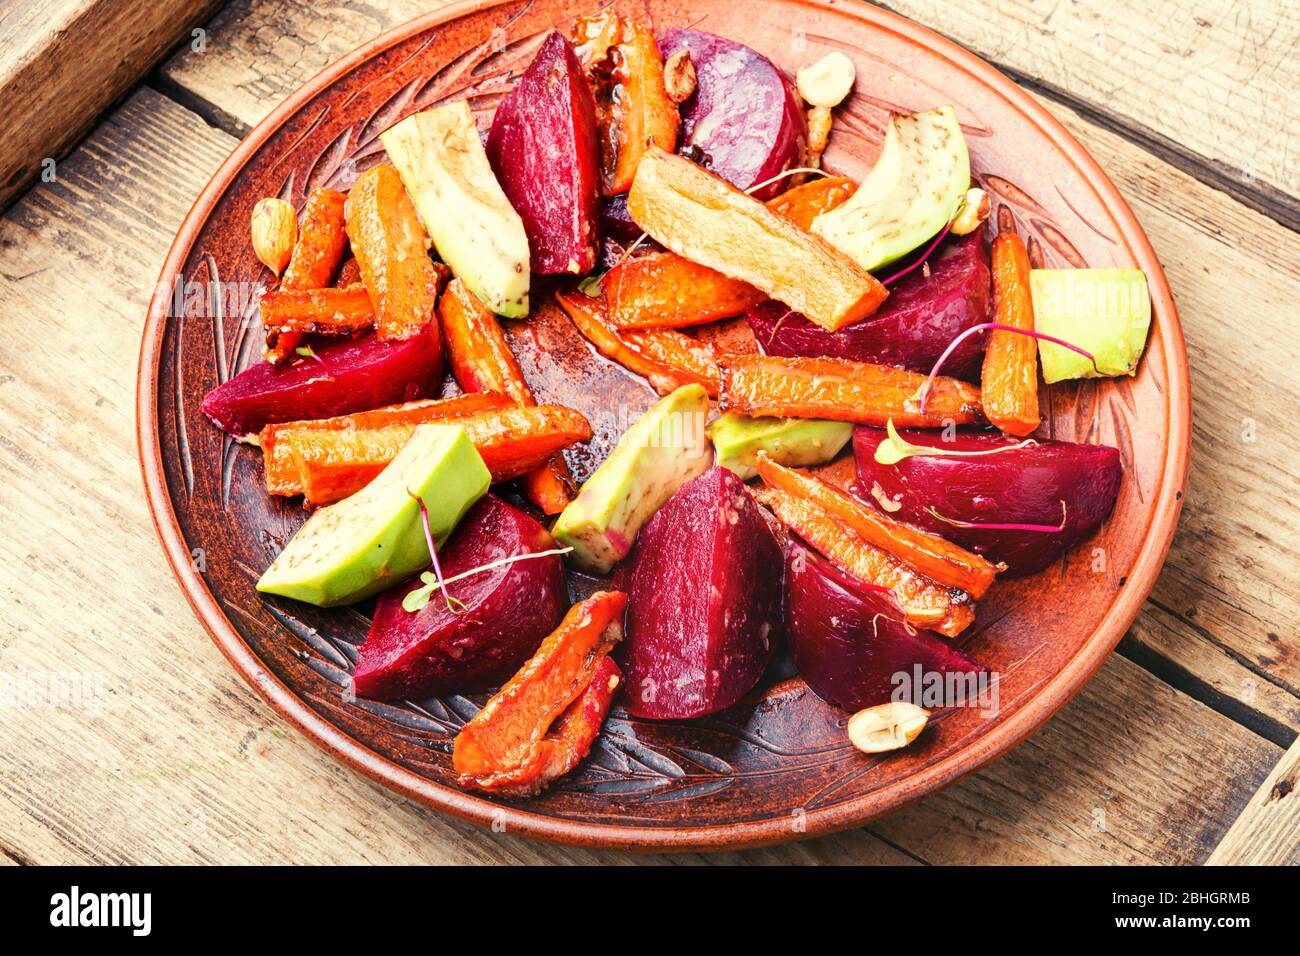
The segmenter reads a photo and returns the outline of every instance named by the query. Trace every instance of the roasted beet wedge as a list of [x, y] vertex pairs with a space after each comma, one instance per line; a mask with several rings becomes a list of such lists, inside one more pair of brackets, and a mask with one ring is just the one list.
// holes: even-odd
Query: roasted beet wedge
[[497, 109], [485, 149], [504, 192], [523, 221], [529, 244], [532, 272], [543, 274], [589, 272], [596, 263], [600, 209], [600, 160], [593, 95], [571, 46], [560, 33], [551, 33], [535, 58]]
[[[947, 346], [965, 329], [990, 320], [990, 271], [988, 251], [981, 237], [977, 234], [949, 243], [930, 262], [928, 276], [918, 268], [890, 287], [890, 295], [873, 316], [830, 333], [777, 301], [769, 301], [749, 310], [747, 318], [756, 338], [767, 354], [786, 356], [827, 356], [891, 365], [928, 373]], [[985, 336], [982, 332], [962, 343], [944, 363], [943, 374], [977, 381]]]
[[[804, 162], [807, 145], [807, 122], [795, 87], [772, 62], [749, 47], [709, 33], [677, 28], [665, 31], [660, 44], [665, 59], [684, 49], [688, 50], [698, 79], [695, 93], [682, 105], [683, 125], [682, 152], [703, 153], [702, 164], [744, 191]], [[770, 184], [752, 194], [759, 199], [771, 198], [794, 182], [788, 178]]]
[[[854, 440], [860, 497], [878, 507], [881, 495], [900, 505], [891, 516], [939, 534], [995, 562], [1006, 562], [1006, 576], [1033, 573], [1050, 565], [1069, 548], [1091, 535], [1110, 513], [1118, 493], [1123, 470], [1116, 447], [1043, 440], [1028, 446], [976, 457], [912, 456], [890, 466], [875, 462], [875, 450], [887, 433], [879, 428], [858, 427]], [[899, 436], [913, 444], [961, 452], [987, 452], [1017, 444], [1017, 440], [991, 432], [960, 431], [947, 442], [938, 432], [902, 429]], [[1027, 524], [1062, 530], [1044, 531], [963, 527], [968, 524]]]
[[941, 637], [907, 626], [892, 592], [860, 582], [797, 544], [789, 552], [786, 574], [786, 631], [798, 673], [821, 698], [851, 711], [887, 702], [898, 687], [894, 675], [903, 674], [914, 680], [915, 668], [920, 667], [922, 674], [980, 674], [985, 667]]
[[625, 675], [624, 707], [635, 716], [657, 719], [698, 717], [730, 707], [755, 685], [770, 659], [780, 633], [782, 554], [773, 532], [743, 483], [729, 470], [716, 467], [684, 484], [639, 533], [633, 552], [619, 570], [616, 580], [629, 595], [625, 640], [616, 653]]
[[247, 369], [206, 394], [200, 408], [222, 430], [237, 437], [257, 432], [269, 424], [341, 415], [422, 398], [434, 394], [442, 381], [443, 355], [435, 324], [405, 340], [385, 344], [374, 333], [359, 339], [318, 347], [312, 357], [300, 357], [287, 364], [275, 366], [262, 362]]
[[[423, 586], [419, 576], [380, 595], [366, 642], [361, 645], [355, 671], [356, 694], [372, 699], [391, 699], [485, 690], [503, 683], [533, 654], [541, 640], [557, 626], [568, 605], [562, 562], [558, 554], [514, 562], [448, 584], [455, 610], [450, 610], [442, 593], [436, 590], [422, 609], [408, 613], [401, 604], [407, 593]], [[523, 512], [490, 495], [479, 501], [463, 520], [439, 557], [443, 573], [447, 579], [506, 557], [543, 552], [556, 547], [547, 529]]]

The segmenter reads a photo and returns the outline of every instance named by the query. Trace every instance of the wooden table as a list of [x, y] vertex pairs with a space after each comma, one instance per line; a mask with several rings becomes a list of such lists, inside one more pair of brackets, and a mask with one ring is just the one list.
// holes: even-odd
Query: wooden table
[[[208, 23], [201, 51], [187, 44], [99, 124], [91, 135], [0, 219], [0, 745], [0, 861], [19, 863], [294, 862], [628, 862], [647, 857], [559, 848], [478, 830], [397, 798], [328, 758], [287, 726], [236, 676], [197, 624], [163, 561], [144, 502], [135, 455], [133, 393], [141, 321], [167, 245], [191, 202], [230, 148], [277, 102], [326, 63], [383, 29], [428, 9], [428, 0], [234, 0]], [[786, 847], [673, 862], [1088, 863], [1300, 862], [1300, 665], [1296, 416], [1300, 411], [1296, 293], [1300, 275], [1300, 157], [1290, 99], [1300, 84], [1300, 13], [1278, 0], [1130, 4], [1085, 0], [1066, 4], [1005, 0], [996, 19], [974, 0], [894, 0], [893, 7], [971, 47], [1037, 92], [1108, 170], [1148, 230], [1178, 299], [1193, 367], [1197, 417], [1186, 509], [1163, 576], [1119, 650], [1063, 713], [1008, 756], [949, 790], [857, 831]], [[51, 674], [81, 693], [47, 701]]]

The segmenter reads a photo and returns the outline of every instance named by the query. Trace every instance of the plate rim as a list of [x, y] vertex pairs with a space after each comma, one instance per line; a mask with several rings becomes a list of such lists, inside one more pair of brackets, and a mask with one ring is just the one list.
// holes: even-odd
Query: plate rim
[[1169, 432], [1164, 465], [1145, 537], [1127, 581], [1078, 651], [1008, 719], [1000, 721], [965, 747], [925, 768], [851, 801], [807, 812], [797, 832], [785, 817], [714, 825], [653, 827], [581, 822], [529, 811], [526, 804], [499, 803], [424, 778], [356, 741], [322, 718], [261, 663], [228, 620], [201, 575], [195, 571], [168, 493], [158, 429], [157, 402], [168, 277], [179, 274], [194, 242], [223, 192], [267, 139], [308, 101], [384, 49], [457, 18], [519, 0], [462, 0], [393, 27], [330, 64], [291, 93], [252, 128], [216, 170], [184, 218], [167, 252], [143, 330], [137, 375], [136, 406], [137, 449], [151, 518], [169, 565], [195, 615], [231, 665], [281, 717], [333, 757], [411, 800], [476, 824], [557, 843], [614, 849], [676, 851], [740, 849], [811, 838], [855, 827], [940, 790], [1006, 753], [1040, 728], [1083, 687], [1110, 654], [1141, 609], [1163, 567], [1181, 513], [1189, 461], [1192, 412], [1189, 364], [1181, 323], [1166, 276], [1140, 222], [1103, 168], [1057, 118], [1009, 77], [953, 41], [896, 13], [866, 4], [845, 7], [833, 0], [782, 0], [785, 4], [844, 13], [939, 55], [995, 93], [1037, 127], [1078, 170], [1119, 228], [1121, 237], [1146, 275], [1164, 346]]

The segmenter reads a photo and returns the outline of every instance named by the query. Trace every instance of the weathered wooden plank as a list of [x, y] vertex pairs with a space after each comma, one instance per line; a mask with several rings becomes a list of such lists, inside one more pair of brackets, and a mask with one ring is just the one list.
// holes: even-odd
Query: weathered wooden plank
[[1296, 791], [1300, 783], [1300, 740], [1284, 756], [1255, 794], [1206, 862], [1211, 865], [1300, 865], [1300, 794]]
[[977, 775], [871, 826], [871, 830], [933, 864], [1191, 864], [1204, 860], [1283, 751], [1169, 686], [1119, 655], [1112, 656], [1080, 694], [1032, 738]]
[[1262, 0], [1226, 4], [1212, 0], [1145, 0], [1117, 3], [1112, 0], [1003, 0], [992, 7], [976, 0], [888, 0], [883, 5], [934, 28], [1045, 91], [1074, 100], [1168, 158], [1179, 158], [1202, 175], [1295, 226], [1300, 225], [1300, 158], [1292, 146], [1298, 129], [1296, 112], [1286, 106], [1300, 83], [1300, 6]]
[[[1155, 651], [1248, 710], [1263, 706], [1262, 718], [1294, 729], [1284, 715], [1300, 690], [1300, 639], [1293, 622], [1300, 619], [1300, 586], [1289, 543], [1300, 536], [1300, 512], [1292, 498], [1300, 457], [1290, 442], [1290, 409], [1300, 406], [1300, 384], [1291, 372], [1300, 362], [1300, 344], [1290, 332], [1292, 291], [1300, 275], [1300, 237], [1068, 108], [1048, 103], [1103, 164], [1133, 205], [1161, 257], [1180, 308], [1191, 354], [1197, 409], [1192, 464], [1185, 511], [1167, 569], [1154, 591], [1167, 627], [1177, 627], [1177, 636], [1153, 644]], [[211, 114], [228, 114], [244, 129], [323, 65], [302, 39], [319, 37], [318, 17], [307, 5], [283, 0], [236, 0], [210, 25], [207, 54], [180, 53], [163, 68], [169, 83]], [[369, 38], [379, 25], [392, 25], [411, 15], [405, 1], [365, 0], [357, 20], [331, 21], [330, 50], [351, 48]], [[945, 21], [934, 15], [928, 22], [943, 28]]]
[[104, 109], [131, 87], [168, 51], [220, 5], [220, 0], [13, 0], [0, 7], [0, 139], [0, 210], [7, 206], [38, 174], [57, 176], [57, 169], [42, 168], [43, 161], [58, 157], [90, 128]]
[[451, 2], [447, 0], [359, 0], [325, 7], [307, 0], [231, 0], [208, 25], [208, 45], [201, 54], [179, 51], [159, 68], [160, 88], [224, 129], [241, 136], [306, 79], [346, 53], [385, 30]]

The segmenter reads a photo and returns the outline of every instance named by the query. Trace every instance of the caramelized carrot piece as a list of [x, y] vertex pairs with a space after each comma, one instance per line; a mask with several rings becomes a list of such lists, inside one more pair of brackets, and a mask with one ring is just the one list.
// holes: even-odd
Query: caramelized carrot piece
[[307, 290], [283, 290], [265, 294], [261, 301], [263, 325], [269, 330], [340, 335], [347, 335], [369, 328], [374, 322], [370, 298], [364, 286], [358, 284], [342, 288], [326, 288]]
[[659, 394], [664, 395], [686, 384], [697, 383], [703, 385], [711, 397], [717, 397], [719, 385], [719, 371], [710, 349], [684, 333], [672, 330], [617, 331], [608, 321], [606, 300], [592, 298], [580, 293], [556, 293], [556, 299], [569, 315], [580, 332], [604, 355], [636, 373], [646, 377]]
[[772, 211], [805, 231], [810, 230], [813, 220], [822, 213], [830, 211], [847, 201], [856, 190], [857, 184], [845, 177], [824, 177], [794, 187], [767, 201], [766, 205]]
[[283, 432], [311, 430], [335, 431], [377, 429], [392, 425], [411, 425], [465, 418], [485, 411], [511, 407], [514, 403], [507, 397], [495, 392], [461, 395], [446, 399], [427, 399], [346, 415], [322, 419], [294, 421], [266, 426], [258, 436], [258, 444], [262, 447], [267, 491], [271, 494], [293, 496], [303, 492], [291, 451], [278, 442], [278, 436]]
[[[326, 430], [314, 429], [281, 431], [276, 440], [277, 454], [290, 456], [297, 473], [296, 485], [311, 506], [329, 504], [359, 491], [394, 459], [418, 426], [414, 424], [395, 424], [380, 428], [360, 430]], [[493, 483], [510, 480], [533, 471], [567, 446], [591, 439], [591, 427], [582, 413], [560, 406], [511, 406], [451, 420], [465, 430], [491, 474]]]
[[700, 324], [741, 314], [749, 307], [765, 301], [766, 295], [754, 287], [671, 253], [653, 253], [628, 259], [611, 269], [600, 282], [609, 302], [609, 320], [619, 330], [637, 329], [674, 328]]
[[767, 485], [816, 505], [850, 529], [870, 545], [884, 550], [938, 584], [962, 589], [975, 599], [981, 598], [992, 584], [998, 568], [985, 559], [935, 534], [928, 533], [883, 515], [840, 490], [814, 477], [776, 463], [765, 455], [758, 457], [758, 472]]
[[595, 94], [602, 155], [603, 193], [611, 196], [628, 190], [647, 147], [651, 143], [668, 150], [676, 148], [680, 119], [677, 107], [667, 95], [664, 80], [664, 62], [650, 26], [607, 10], [575, 21], [571, 39]]
[[[610, 703], [617, 675], [601, 665], [622, 635], [622, 616], [627, 598], [621, 591], [599, 591], [571, 608], [557, 629], [543, 641], [537, 652], [461, 730], [453, 744], [453, 765], [462, 786], [496, 794], [524, 797], [535, 793], [582, 759], [579, 750], [589, 746]], [[595, 683], [598, 674], [602, 677], [604, 690]]]
[[[1029, 435], [1038, 427], [1040, 420], [1037, 396], [1037, 343], [1032, 337], [995, 329], [989, 336], [982, 367], [981, 382], [985, 413], [989, 421], [1003, 432], [1019, 437]], [[995, 301], [994, 322], [1030, 331], [1034, 331], [1034, 318], [1030, 286], [1030, 264], [1025, 247], [1019, 236], [1012, 232], [1003, 232], [993, 241], [991, 254], [992, 276]]]
[[830, 419], [882, 426], [891, 418], [897, 427], [943, 427], [949, 423], [965, 424], [977, 421], [980, 413], [980, 389], [956, 379], [936, 376], [931, 385], [924, 414], [916, 397], [927, 376], [892, 367], [840, 359], [726, 354], [717, 358], [722, 374], [721, 403], [725, 409], [750, 415]]
[[642, 159], [627, 199], [632, 219], [663, 246], [686, 258], [753, 285], [831, 332], [872, 314], [889, 295], [883, 285], [844, 253], [687, 159], [651, 146]]
[[667, 150], [676, 149], [680, 118], [677, 106], [667, 96], [664, 80], [664, 62], [651, 28], [638, 21], [625, 19], [621, 39], [614, 53], [614, 79], [619, 88], [613, 105], [617, 123], [617, 159], [611, 174], [605, 184], [606, 195], [614, 195], [628, 190], [647, 148], [654, 146]]
[[[609, 303], [609, 319], [617, 329], [676, 328], [704, 323], [737, 315], [766, 299], [766, 294], [751, 285], [669, 252], [662, 252], [629, 259], [609, 270], [601, 284]], [[850, 179], [831, 177], [798, 186], [766, 202], [769, 209], [806, 231], [816, 216], [841, 204], [850, 197], [857, 186]]]
[[441, 277], [428, 254], [430, 242], [396, 169], [385, 162], [361, 175], [349, 194], [346, 205], [347, 234], [363, 280], [371, 299], [379, 336], [386, 340], [404, 339], [421, 331], [433, 320]]
[[[449, 360], [454, 376], [462, 389], [469, 392], [492, 391], [507, 395], [521, 406], [535, 405], [535, 399], [508, 344], [498, 319], [457, 279], [449, 285], [439, 304], [438, 314]], [[563, 510], [572, 498], [574, 482], [563, 457], [557, 455], [526, 475], [523, 480], [524, 492], [547, 514], [556, 514]]]
[[885, 551], [866, 541], [845, 524], [810, 500], [771, 487], [754, 490], [754, 496], [773, 511], [779, 520], [810, 545], [845, 571], [868, 583], [887, 588], [894, 592], [909, 622], [914, 626], [934, 630], [949, 637], [956, 636], [974, 620], [974, 608], [967, 595], [958, 589], [944, 587], [928, 579]]
[[[343, 193], [328, 188], [317, 188], [308, 195], [298, 232], [298, 238], [281, 281], [280, 289], [290, 291], [320, 289], [328, 286], [340, 263], [347, 240], [345, 224], [345, 197]], [[267, 347], [263, 357], [272, 364], [279, 364], [301, 344], [303, 334], [295, 332], [282, 333], [272, 328], [267, 331]]]

